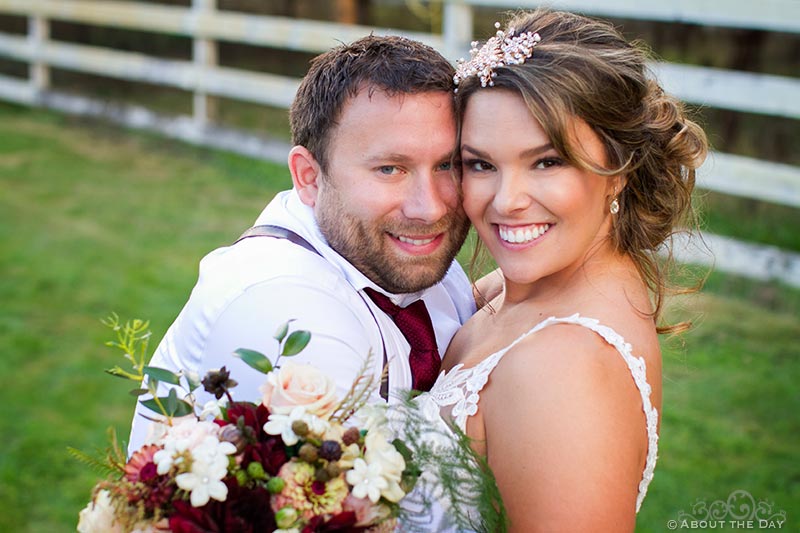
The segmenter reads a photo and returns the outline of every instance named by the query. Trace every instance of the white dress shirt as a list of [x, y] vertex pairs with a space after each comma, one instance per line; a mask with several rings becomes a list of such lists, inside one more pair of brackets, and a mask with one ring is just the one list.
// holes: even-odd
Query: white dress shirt
[[[259, 389], [266, 377], [231, 354], [240, 347], [261, 351], [274, 362], [278, 352], [278, 342], [272, 337], [280, 325], [291, 319], [290, 331], [304, 329], [311, 332], [311, 340], [306, 349], [291, 360], [313, 364], [335, 380], [340, 396], [349, 390], [371, 350], [373, 355], [373, 372], [377, 380], [382, 371], [384, 344], [389, 368], [389, 398], [411, 388], [411, 375], [408, 361], [409, 345], [392, 320], [364, 295], [363, 288], [370, 287], [386, 294], [327, 244], [318, 227], [312, 209], [301, 202], [294, 190], [278, 194], [257, 219], [255, 225], [272, 224], [293, 231], [308, 241], [321, 256], [285, 239], [266, 237], [253, 237], [214, 251], [201, 260], [197, 282], [188, 301], [154, 353], [150, 365], [167, 369], [196, 371], [201, 377], [209, 370], [225, 366], [239, 385], [231, 390], [233, 399], [258, 402], [261, 396]], [[421, 297], [425, 302], [433, 322], [440, 354], [444, 354], [455, 331], [476, 311], [471, 286], [460, 265], [454, 260], [443, 281], [416, 294], [388, 295], [394, 303], [404, 307]], [[143, 415], [155, 414], [137, 403], [128, 450], [134, 451], [143, 445], [150, 423]], [[196, 395], [200, 405], [214, 397], [203, 391], [201, 386]], [[382, 401], [376, 392], [371, 401]]]

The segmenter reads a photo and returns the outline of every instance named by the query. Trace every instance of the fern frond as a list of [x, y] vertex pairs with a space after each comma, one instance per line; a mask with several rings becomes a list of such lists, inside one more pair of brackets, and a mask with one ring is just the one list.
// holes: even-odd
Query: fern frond
[[[342, 424], [348, 419], [359, 409], [368, 403], [369, 399], [379, 385], [380, 379], [377, 383], [371, 371], [374, 363], [374, 353], [370, 350], [361, 367], [357, 376], [348, 392], [333, 412], [330, 421]], [[384, 373], [388, 370], [384, 369]]]
[[[473, 450], [470, 437], [452, 424], [444, 427], [435, 426], [420, 411], [420, 406], [409, 397], [397, 407], [401, 415], [395, 419], [401, 424], [400, 434], [404, 443], [411, 451], [414, 465], [427, 476], [419, 482], [425, 484], [432, 479], [440, 492], [435, 497], [448, 506], [447, 514], [455, 523], [459, 531], [465, 530], [481, 532], [504, 532], [508, 530], [508, 519], [496, 481], [486, 459]], [[405, 529], [412, 531], [426, 531], [424, 524], [413, 516], [400, 517]], [[428, 509], [421, 513], [425, 515], [434, 501], [417, 502]], [[418, 495], [424, 499], [427, 495], [423, 489]], [[448, 446], [442, 446], [441, 442], [447, 442]]]
[[74, 459], [87, 466], [98, 474], [104, 477], [111, 477], [120, 473], [117, 463], [109, 461], [109, 457], [100, 450], [95, 450], [96, 456], [87, 453], [72, 447], [67, 447], [67, 451]]

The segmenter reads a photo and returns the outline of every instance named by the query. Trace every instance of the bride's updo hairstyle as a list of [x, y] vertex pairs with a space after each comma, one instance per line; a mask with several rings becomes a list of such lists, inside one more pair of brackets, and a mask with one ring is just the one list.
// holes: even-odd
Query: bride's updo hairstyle
[[[648, 54], [636, 44], [627, 42], [611, 24], [570, 13], [542, 9], [518, 15], [507, 23], [504, 36], [530, 34], [533, 52], [519, 64], [491, 67], [492, 78], [471, 71], [457, 80], [456, 104], [459, 118], [463, 117], [467, 102], [476, 91], [510, 90], [520, 94], [560, 155], [570, 164], [606, 176], [624, 175], [627, 180], [618, 194], [619, 211], [613, 217], [612, 241], [616, 249], [632, 257], [640, 274], [652, 293], [654, 319], [659, 320], [665, 295], [671, 288], [657, 252], [667, 252], [676, 228], [689, 222], [692, 215], [691, 194], [695, 184], [695, 171], [704, 160], [708, 149], [704, 131], [688, 118], [681, 102], [664, 92], [647, 68]], [[600, 138], [607, 155], [606, 165], [586, 159], [579, 148], [571, 144], [570, 125], [575, 117], [584, 120]], [[681, 326], [659, 328], [659, 332], [674, 331]]]

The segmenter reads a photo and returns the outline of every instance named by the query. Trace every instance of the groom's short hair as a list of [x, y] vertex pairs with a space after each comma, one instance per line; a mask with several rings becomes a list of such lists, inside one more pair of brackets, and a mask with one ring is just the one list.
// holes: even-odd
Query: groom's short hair
[[309, 70], [300, 85], [290, 109], [290, 120], [293, 144], [303, 146], [311, 152], [324, 172], [327, 164], [327, 151], [332, 131], [348, 98], [356, 96], [361, 89], [385, 91], [389, 95], [442, 91], [452, 92], [454, 68], [441, 54], [431, 47], [420, 42], [397, 36], [378, 36], [370, 35], [347, 45], [341, 45], [313, 59]]

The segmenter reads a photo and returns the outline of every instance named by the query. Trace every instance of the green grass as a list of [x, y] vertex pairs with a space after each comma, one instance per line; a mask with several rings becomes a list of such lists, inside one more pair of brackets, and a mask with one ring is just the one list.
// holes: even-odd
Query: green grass
[[[290, 184], [285, 168], [36, 111], [0, 105], [0, 373], [5, 379], [0, 391], [0, 532], [71, 532], [95, 482], [95, 474], [68, 456], [68, 445], [87, 451], [106, 445], [106, 428], [112, 426], [126, 436], [134, 399], [127, 395], [128, 384], [103, 374], [102, 369], [116, 363], [117, 354], [102, 345], [110, 336], [99, 320], [113, 310], [125, 317], [149, 317], [155, 340], [159, 339], [182, 306], [196, 278], [198, 260], [211, 249], [231, 242], [278, 190]], [[737, 488], [775, 503], [775, 510], [785, 510], [790, 520], [784, 531], [800, 527], [800, 480], [795, 443], [800, 432], [800, 396], [795, 393], [799, 381], [800, 291], [713, 274], [704, 292], [671, 312], [675, 318], [695, 318], [699, 325], [684, 337], [664, 340], [665, 392], [660, 461], [640, 518], [638, 532], [666, 531], [666, 522], [698, 500], [724, 500]]]
[[0, 339], [0, 373], [8, 379], [0, 392], [3, 415], [0, 424], [0, 531], [54, 532], [74, 529], [76, 514], [86, 499], [94, 477], [66, 454], [67, 445], [89, 450], [105, 444], [104, 428], [112, 424], [125, 436], [133, 404], [125, 392], [129, 385], [102, 374], [102, 369], [118, 361], [102, 343], [110, 337], [98, 320], [115, 310], [124, 317], [141, 316], [151, 319], [154, 338], [160, 338], [184, 301], [196, 278], [198, 260], [211, 249], [231, 242], [255, 217], [276, 191], [289, 185], [288, 174], [279, 166], [186, 147], [158, 139], [129, 135], [109, 128], [80, 124], [50, 115], [0, 105]]

